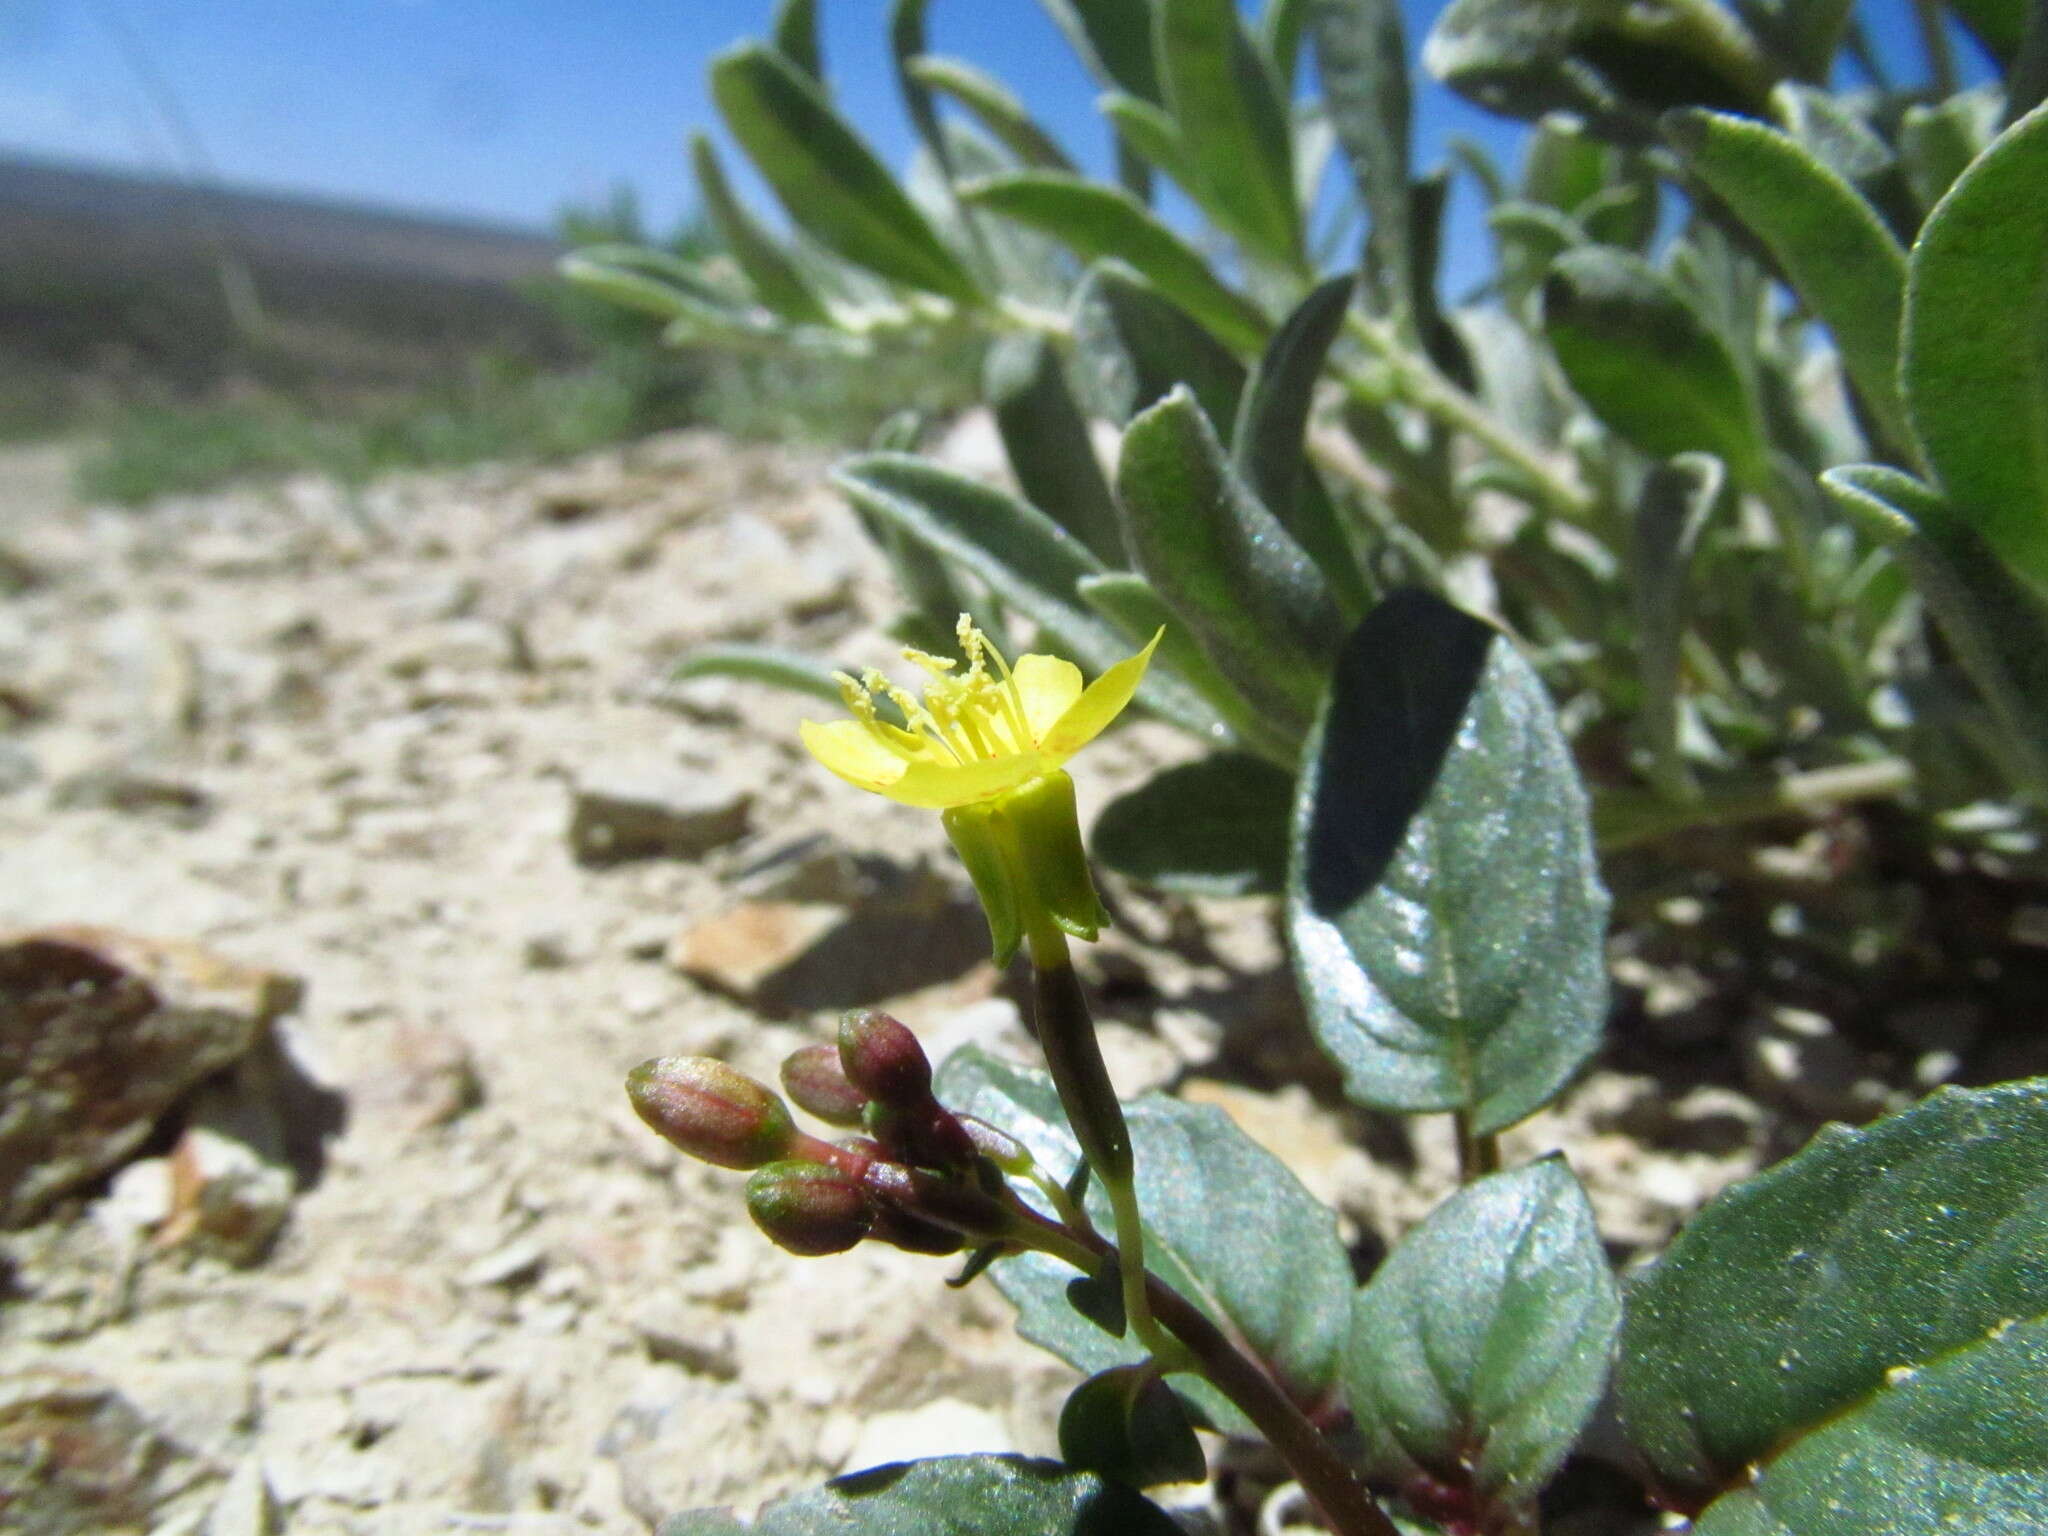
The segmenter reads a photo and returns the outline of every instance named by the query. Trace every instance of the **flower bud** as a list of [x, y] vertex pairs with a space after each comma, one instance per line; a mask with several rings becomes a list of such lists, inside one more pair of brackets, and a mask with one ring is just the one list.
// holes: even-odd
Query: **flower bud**
[[759, 1229], [782, 1249], [800, 1256], [819, 1256], [847, 1251], [872, 1232], [876, 1217], [860, 1181], [832, 1166], [800, 1161], [780, 1161], [758, 1169], [746, 1183], [747, 1210]]
[[783, 1101], [770, 1090], [719, 1061], [700, 1057], [664, 1057], [643, 1062], [627, 1076], [627, 1089], [634, 1108], [644, 1122], [680, 1150], [727, 1169], [754, 1169], [788, 1154], [799, 1134]]
[[975, 1143], [956, 1117], [932, 1099], [904, 1109], [878, 1102], [868, 1104], [863, 1125], [886, 1151], [900, 1161], [923, 1167], [951, 1170], [972, 1168], [978, 1155]]
[[847, 1079], [870, 1099], [897, 1108], [917, 1107], [930, 1101], [932, 1076], [931, 1065], [915, 1036], [900, 1021], [876, 1009], [859, 1009], [842, 1015], [838, 1044], [841, 1062]]
[[877, 1213], [894, 1212], [981, 1242], [1008, 1236], [1014, 1224], [1010, 1210], [987, 1192], [965, 1180], [930, 1174], [891, 1163], [875, 1163], [864, 1173], [861, 1181]]
[[967, 1243], [961, 1234], [891, 1207], [884, 1206], [875, 1210], [870, 1236], [876, 1240], [910, 1253], [933, 1256], [946, 1256], [959, 1252]]
[[847, 1129], [859, 1129], [868, 1097], [850, 1082], [843, 1069], [837, 1047], [825, 1043], [804, 1047], [786, 1058], [781, 1067], [781, 1081], [788, 1096], [799, 1108], [830, 1125]]

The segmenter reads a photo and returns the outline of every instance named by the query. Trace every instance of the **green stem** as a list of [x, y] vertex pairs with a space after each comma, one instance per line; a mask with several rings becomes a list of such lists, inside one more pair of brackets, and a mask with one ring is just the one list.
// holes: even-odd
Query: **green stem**
[[1494, 1133], [1483, 1133], [1476, 1130], [1469, 1110], [1461, 1109], [1452, 1112], [1456, 1128], [1460, 1184], [1471, 1184], [1481, 1178], [1500, 1171], [1502, 1165], [1498, 1139]]
[[1145, 1288], [1144, 1238], [1135, 1183], [1135, 1163], [1125, 1118], [1101, 1055], [1092, 1018], [1071, 961], [1066, 935], [1048, 920], [1031, 921], [1026, 935], [1033, 967], [1038, 1038], [1060, 1101], [1086, 1160], [1111, 1204], [1126, 1319], [1139, 1342], [1169, 1369], [1187, 1368], [1181, 1349], [1162, 1332], [1150, 1313]]
[[[1443, 374], [1430, 359], [1404, 345], [1392, 325], [1354, 311], [1347, 318], [1348, 331], [1390, 369], [1402, 399], [1448, 427], [1467, 434], [1530, 481], [1549, 509], [1576, 522], [1588, 521], [1596, 507], [1595, 499], [1576, 484], [1560, 476], [1537, 447], [1496, 419], [1480, 402]], [[1371, 392], [1355, 379], [1344, 380], [1356, 395], [1369, 399]]]
[[1910, 789], [1917, 779], [1911, 763], [1890, 757], [1799, 772], [1758, 787], [1711, 792], [1695, 800], [1678, 803], [1624, 791], [1611, 791], [1595, 799], [1595, 831], [1601, 853], [1610, 854], [1697, 827], [1726, 826], [1791, 814], [1817, 814], [1857, 801], [1894, 798]]
[[1349, 1466], [1273, 1375], [1229, 1338], [1208, 1316], [1171, 1286], [1122, 1260], [1102, 1238], [1092, 1236], [1081, 1245], [1093, 1251], [1093, 1263], [1081, 1267], [1088, 1273], [1097, 1272], [1101, 1263], [1117, 1259], [1123, 1276], [1140, 1275], [1147, 1310], [1177, 1342], [1188, 1363], [1182, 1366], [1162, 1365], [1163, 1370], [1186, 1369], [1208, 1381], [1249, 1419], [1282, 1459], [1338, 1536], [1399, 1536], [1399, 1532]]

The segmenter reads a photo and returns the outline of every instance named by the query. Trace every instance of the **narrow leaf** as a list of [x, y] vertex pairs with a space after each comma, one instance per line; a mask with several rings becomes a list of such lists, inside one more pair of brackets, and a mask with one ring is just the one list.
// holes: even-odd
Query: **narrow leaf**
[[926, 54], [911, 58], [906, 67], [911, 78], [930, 90], [943, 91], [965, 106], [1022, 164], [1041, 169], [1071, 173], [1076, 168], [1054, 140], [1032, 119], [1023, 105], [999, 80], [962, 60]]
[[1998, 130], [2001, 94], [1993, 88], [1962, 92], [1935, 106], [1910, 105], [1905, 109], [1900, 128], [1900, 159], [1907, 181], [1922, 211], [1931, 211], [1971, 162], [1986, 149]]
[[1367, 1448], [1367, 1475], [1401, 1485], [1421, 1476], [1471, 1496], [1480, 1512], [1503, 1517], [1527, 1509], [1564, 1460], [1601, 1396], [1621, 1315], [1621, 1301], [1584, 1192], [1563, 1159], [1554, 1157], [1471, 1183], [1406, 1235], [1354, 1300], [1343, 1384]]
[[1117, 129], [1123, 143], [1181, 187], [1186, 188], [1195, 184], [1196, 176], [1172, 118], [1163, 107], [1122, 92], [1109, 92], [1098, 99], [1098, 107]]
[[1665, 134], [1689, 167], [1763, 244], [1806, 305], [1831, 330], [1851, 379], [1894, 451], [1905, 451], [1912, 441], [1898, 384], [1899, 330], [1906, 284], [1906, 256], [1873, 207], [1857, 191], [1788, 136], [1755, 121], [1716, 113], [1681, 111], [1664, 119]]
[[765, 646], [734, 644], [699, 648], [686, 655], [669, 673], [670, 681], [681, 682], [708, 676], [728, 676], [767, 684], [840, 706], [842, 696], [830, 670], [812, 657]]
[[1125, 260], [1164, 294], [1189, 312], [1234, 350], [1250, 353], [1262, 346], [1268, 325], [1252, 303], [1217, 279], [1207, 260], [1127, 194], [1078, 178], [1039, 172], [1022, 172], [969, 183], [960, 189], [967, 200], [1058, 238], [1085, 260]]
[[1972, 1091], [1949, 1089], [1861, 1132], [1829, 1126], [1801, 1153], [1716, 1198], [1629, 1288], [1616, 1390], [1623, 1429], [1668, 1495], [1694, 1507], [1726, 1492], [1700, 1530], [1885, 1531], [1890, 1536], [2022, 1529], [2048, 1496], [2048, 1434], [2043, 1434], [2048, 1370], [2048, 1205], [2048, 1079]]
[[1636, 662], [1643, 695], [1637, 726], [1659, 786], [1667, 795], [1682, 799], [1694, 787], [1679, 748], [1681, 644], [1688, 620], [1688, 574], [1702, 531], [1721, 496], [1725, 478], [1721, 463], [1707, 454], [1687, 454], [1656, 466], [1646, 478], [1636, 507], [1632, 593], [1638, 637]]
[[823, 72], [817, 13], [817, 0], [779, 0], [772, 25], [771, 34], [774, 47], [794, 66], [823, 86]]
[[1105, 806], [1090, 836], [1090, 849], [1100, 862], [1135, 881], [1183, 894], [1213, 896], [1279, 893], [1285, 882], [1289, 817], [1293, 795], [1293, 777], [1268, 761], [1242, 753], [1224, 753], [1166, 769]]
[[1084, 418], [1069, 392], [1057, 350], [1047, 339], [1033, 332], [1000, 337], [984, 359], [984, 395], [990, 403], [1011, 469], [1026, 499], [1049, 514], [1108, 567], [1122, 565], [1124, 554], [1116, 507]]
[[1112, 262], [1092, 269], [1076, 293], [1072, 307], [1077, 383], [1092, 412], [1120, 425], [1165, 397], [1176, 385], [1187, 385], [1220, 434], [1228, 431], [1238, 411], [1246, 374], [1233, 354], [1193, 317], [1129, 271]]
[[1144, 701], [1158, 713], [1207, 740], [1220, 745], [1241, 744], [1276, 763], [1292, 765], [1296, 745], [1274, 731], [1216, 669], [1192, 638], [1188, 628], [1142, 576], [1121, 571], [1083, 578], [1078, 587], [1083, 600], [1112, 623], [1132, 645], [1141, 645], [1165, 629], [1148, 683], [1158, 671], [1187, 685]]
[[1308, 22], [1326, 109], [1352, 166], [1359, 196], [1370, 217], [1366, 288], [1382, 313], [1395, 313], [1411, 299], [1403, 289], [1409, 269], [1410, 87], [1400, 8], [1396, 0], [1309, 0]]
[[1543, 286], [1543, 325], [1572, 388], [1604, 423], [1646, 453], [1665, 459], [1693, 449], [1717, 454], [1745, 486], [1760, 483], [1768, 471], [1760, 421], [1734, 355], [1671, 283], [1641, 260], [1610, 247], [1580, 247], [1560, 254]]
[[972, 279], [869, 148], [831, 107], [814, 80], [773, 50], [750, 43], [715, 59], [711, 72], [713, 95], [727, 124], [795, 222], [827, 248], [889, 280], [970, 306], [981, 301]]
[[1328, 279], [1313, 290], [1274, 332], [1244, 391], [1231, 435], [1232, 467], [1314, 560], [1347, 616], [1355, 618], [1367, 603], [1365, 587], [1329, 500], [1308, 461], [1304, 443], [1317, 385], [1330, 349], [1342, 329], [1355, 283], [1349, 275]]
[[[1332, 1211], [1308, 1192], [1282, 1162], [1249, 1138], [1221, 1110], [1153, 1094], [1126, 1104], [1149, 1268], [1247, 1345], [1301, 1404], [1317, 1402], [1334, 1383], [1345, 1336], [1351, 1287], [1350, 1269]], [[950, 1107], [982, 1118], [1022, 1140], [1055, 1178], [1064, 1178], [1079, 1157], [1048, 1077], [998, 1061], [972, 1046], [950, 1057], [938, 1074], [937, 1093]], [[1090, 1373], [1143, 1358], [1136, 1342], [1107, 1333], [1069, 1306], [1067, 1289], [1076, 1272], [1043, 1254], [1026, 1254], [998, 1261], [992, 1275], [1019, 1312], [1019, 1333]], [[1249, 1426], [1207, 1383], [1176, 1376], [1171, 1383], [1216, 1426], [1241, 1433]], [[1108, 1226], [1108, 1201], [1096, 1187], [1087, 1202], [1099, 1225]]]
[[729, 1536], [744, 1530], [759, 1536], [991, 1536], [1177, 1536], [1178, 1527], [1156, 1506], [1129, 1487], [1049, 1462], [999, 1455], [969, 1455], [894, 1464], [841, 1477], [819, 1489], [781, 1499], [763, 1509], [750, 1525], [742, 1525], [725, 1510], [681, 1514], [663, 1523], [657, 1536]]
[[1288, 917], [1296, 968], [1317, 1037], [1345, 1073], [1347, 1093], [1359, 1103], [1398, 1111], [1462, 1109], [1482, 1134], [1513, 1124], [1553, 1097], [1598, 1046], [1606, 1008], [1604, 945], [1608, 898], [1597, 877], [1586, 796], [1549, 700], [1531, 668], [1496, 630], [1428, 594], [1410, 589], [1386, 598], [1347, 640], [1304, 757], [1295, 815]]
[[1159, 91], [1152, 43], [1151, 0], [1043, 0], [1044, 6], [1068, 38], [1076, 52], [1104, 84], [1146, 100], [1158, 101]]
[[1268, 65], [1247, 34], [1233, 0], [1154, 0], [1155, 50], [1164, 98], [1198, 182], [1189, 189], [1216, 222], [1256, 254], [1285, 267], [1299, 267], [1302, 259], [1300, 216], [1295, 200], [1291, 125], [1286, 103]]
[[2048, 340], [2048, 105], [2014, 123], [1956, 182], [1929, 218], [1915, 246], [1909, 268], [1901, 372], [1913, 425], [1948, 498], [1998, 552], [2026, 577], [2048, 589]]
[[733, 194], [708, 136], [698, 133], [691, 136], [690, 153], [704, 207], [724, 245], [762, 304], [789, 320], [800, 323], [829, 324], [831, 315], [794, 262]]
[[1278, 728], [1295, 731], [1311, 714], [1340, 631], [1334, 606], [1313, 561], [1231, 470], [1215, 434], [1184, 387], [1134, 420], [1126, 432], [1115, 482], [1136, 567], [1186, 621], [1204, 652], [1240, 692], [1263, 703]]

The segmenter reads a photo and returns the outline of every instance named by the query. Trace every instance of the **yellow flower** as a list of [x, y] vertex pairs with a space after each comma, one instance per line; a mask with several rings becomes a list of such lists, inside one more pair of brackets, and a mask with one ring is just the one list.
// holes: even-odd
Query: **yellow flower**
[[[1084, 689], [1076, 665], [1053, 655], [1023, 654], [1013, 669], [965, 613], [956, 629], [967, 669], [961, 673], [955, 660], [908, 649], [904, 655], [928, 674], [921, 701], [871, 669], [859, 679], [839, 673], [840, 690], [854, 718], [828, 723], [802, 722], [803, 744], [823, 766], [849, 783], [911, 806], [944, 810], [998, 798], [1055, 771], [1104, 729], [1131, 701], [1161, 636], [1157, 635], [1136, 655], [1114, 665]], [[879, 719], [875, 696], [887, 697], [902, 712], [907, 728]]]

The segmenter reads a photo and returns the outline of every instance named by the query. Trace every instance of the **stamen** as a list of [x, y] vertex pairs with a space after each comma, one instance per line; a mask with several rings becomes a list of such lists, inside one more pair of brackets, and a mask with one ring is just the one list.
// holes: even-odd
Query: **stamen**
[[1000, 697], [1005, 713], [1016, 735], [1017, 751], [1030, 751], [1037, 746], [1025, 715], [1021, 694], [1006, 660], [997, 646], [983, 635], [982, 640], [989, 655], [994, 661], [1001, 679]]

